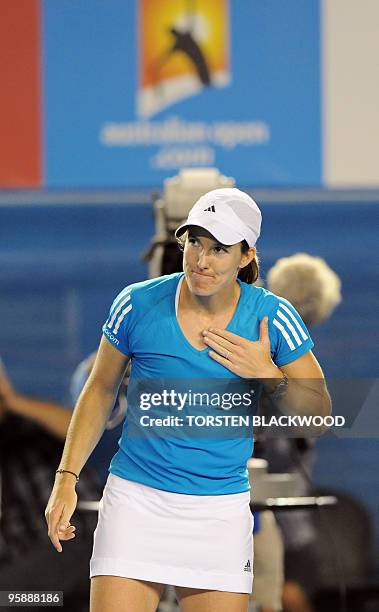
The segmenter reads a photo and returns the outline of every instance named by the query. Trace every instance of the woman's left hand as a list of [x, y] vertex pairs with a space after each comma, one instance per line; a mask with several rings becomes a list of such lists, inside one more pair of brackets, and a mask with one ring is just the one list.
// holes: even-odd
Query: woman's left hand
[[210, 357], [237, 375], [243, 378], [256, 378], [260, 379], [269, 378], [281, 378], [280, 371], [271, 359], [269, 334], [268, 329], [268, 318], [264, 317], [260, 323], [260, 333], [258, 341], [250, 341], [238, 335], [222, 329], [214, 328], [210, 328], [203, 331], [204, 342], [212, 349], [209, 353]]

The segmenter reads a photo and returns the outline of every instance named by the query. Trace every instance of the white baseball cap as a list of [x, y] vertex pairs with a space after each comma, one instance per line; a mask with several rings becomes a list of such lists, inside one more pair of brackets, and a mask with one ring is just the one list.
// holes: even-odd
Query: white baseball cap
[[187, 219], [175, 232], [176, 237], [180, 237], [190, 226], [197, 226], [206, 230], [211, 234], [221, 243], [227, 245], [233, 245], [245, 240], [250, 247], [254, 246], [260, 234], [261, 222], [261, 212], [254, 200], [246, 193], [236, 188], [221, 188], [210, 191], [199, 198], [190, 211]]

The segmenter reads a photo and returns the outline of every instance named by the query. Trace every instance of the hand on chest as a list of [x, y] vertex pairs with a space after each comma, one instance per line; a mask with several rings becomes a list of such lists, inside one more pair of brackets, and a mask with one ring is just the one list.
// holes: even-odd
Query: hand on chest
[[203, 333], [204, 330], [210, 327], [217, 327], [222, 329], [226, 328], [230, 321], [231, 315], [226, 315], [214, 317], [194, 317], [193, 314], [181, 313], [178, 317], [178, 323], [184, 336], [193, 347], [199, 350], [201, 350], [208, 347], [204, 342]]

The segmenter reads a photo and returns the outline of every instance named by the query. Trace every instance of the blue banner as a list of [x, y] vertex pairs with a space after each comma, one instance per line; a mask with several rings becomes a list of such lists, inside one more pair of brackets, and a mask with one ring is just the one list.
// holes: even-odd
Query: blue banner
[[43, 0], [45, 152], [45, 182], [48, 187], [106, 187], [110, 186], [143, 187], [160, 186], [163, 179], [174, 174], [183, 166], [215, 166], [242, 186], [308, 186], [321, 184], [320, 73], [320, 35], [319, 0], [298, 0], [254, 2], [250, 0], [133, 0], [83, 1], [62, 0], [58, 3]]

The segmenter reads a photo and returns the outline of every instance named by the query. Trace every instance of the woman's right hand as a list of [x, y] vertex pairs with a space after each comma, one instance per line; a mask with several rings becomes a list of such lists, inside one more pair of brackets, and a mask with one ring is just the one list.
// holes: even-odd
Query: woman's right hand
[[60, 540], [69, 540], [75, 538], [75, 527], [70, 524], [70, 520], [75, 510], [77, 503], [77, 495], [75, 490], [75, 486], [72, 482], [66, 481], [62, 478], [60, 482], [56, 480], [45, 511], [45, 516], [48, 527], [48, 535], [53, 545], [58, 552], [62, 552], [62, 548]]

